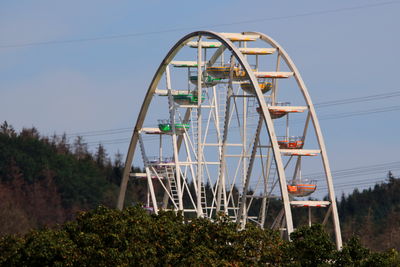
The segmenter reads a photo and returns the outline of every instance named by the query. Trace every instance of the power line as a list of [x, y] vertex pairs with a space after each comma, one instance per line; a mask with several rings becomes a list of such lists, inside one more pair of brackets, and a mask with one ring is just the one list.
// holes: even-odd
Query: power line
[[400, 110], [400, 105], [395, 105], [397, 106], [391, 106], [382, 108], [378, 108], [363, 110], [351, 112], [340, 113], [332, 114], [322, 115], [320, 120], [326, 120], [344, 118], [350, 117], [361, 116], [370, 115], [378, 113], [394, 111]]
[[[348, 98], [336, 100], [321, 102], [314, 104], [316, 107], [321, 108], [338, 105], [356, 103], [377, 100], [385, 99], [400, 96], [400, 91], [393, 91], [393, 92], [371, 95], [355, 98]], [[95, 136], [107, 135], [125, 133], [129, 132], [131, 133], [133, 129], [132, 127], [127, 127], [123, 128], [109, 129], [90, 131], [66, 134], [67, 137], [71, 137], [82, 136], [82, 137]], [[392, 107], [386, 107], [382, 109], [388, 109], [387, 111], [385, 110], [379, 109], [379, 112], [384, 112], [391, 111], [395, 107], [395, 110], [397, 110], [398, 106]], [[367, 111], [358, 111], [355, 113], [364, 113]], [[330, 117], [336, 114], [329, 114], [325, 116]], [[60, 137], [63, 135], [54, 135]], [[345, 113], [340, 116], [343, 116], [344, 114], [348, 114], [350, 113]], [[203, 121], [207, 121], [207, 119], [203, 119]], [[354, 116], [354, 114], [351, 115]]]
[[[334, 187], [336, 191], [339, 189], [353, 189], [361, 187], [370, 187], [374, 185], [379, 184], [385, 183], [385, 181], [386, 177], [381, 177], [377, 178], [369, 178], [361, 180], [352, 180], [347, 182], [335, 183], [334, 182]], [[317, 189], [321, 190], [325, 190], [328, 188], [326, 184], [321, 185], [323, 186], [318, 186], [318, 182], [317, 184]], [[252, 184], [250, 185], [254, 186], [258, 183], [257, 181], [254, 181], [250, 183]], [[368, 174], [372, 174], [374, 172], [372, 172]], [[388, 171], [388, 169], [385, 170]]]
[[[361, 102], [385, 99], [400, 96], [400, 91], [395, 91], [386, 93], [370, 95], [362, 97], [356, 98], [349, 98], [330, 101], [317, 103], [314, 105], [321, 108], [331, 106]], [[328, 114], [320, 116], [321, 121], [325, 120], [346, 118], [350, 117], [370, 115], [378, 113], [388, 112], [400, 110], [400, 105], [396, 106], [392, 106], [380, 108], [376, 108], [352, 112], [336, 113], [332, 114]], [[118, 134], [125, 133], [131, 133], [134, 128], [128, 127], [123, 128], [109, 129], [81, 132], [66, 134], [68, 138], [78, 137], [76, 136], [86, 137]], [[131, 140], [128, 136], [127, 138], [123, 138], [104, 140], [87, 142], [88, 145], [96, 145], [100, 143], [104, 145], [111, 145], [127, 143]], [[301, 121], [292, 121], [292, 124], [301, 123]], [[157, 138], [151, 137], [149, 139], [155, 140]], [[52, 135], [55, 136], [62, 137], [62, 135]], [[257, 117], [257, 114], [253, 115]], [[205, 122], [208, 119], [204, 119]], [[278, 123], [275, 125], [279, 125], [279, 121]]]
[[[346, 179], [350, 177], [365, 176], [365, 175], [378, 174], [384, 171], [385, 172], [391, 171], [400, 170], [400, 162], [389, 162], [391, 163], [387, 163], [372, 165], [360, 166], [360, 167], [345, 169], [332, 171], [333, 180], [336, 181]], [[324, 172], [319, 172], [321, 173], [314, 174], [310, 174], [302, 175], [305, 177], [311, 177], [310, 179], [322, 180], [322, 179], [326, 177]]]
[[[350, 118], [348, 117], [363, 116], [370, 115], [379, 113], [395, 111], [400, 110], [400, 105], [398, 106], [393, 106], [384, 108], [370, 109], [359, 111], [343, 113], [335, 114], [329, 114], [321, 116], [320, 121], [335, 119]], [[291, 123], [294, 124], [298, 124], [303, 122], [300, 121], [295, 121]], [[115, 144], [113, 143], [112, 142], [112, 140], [107, 140], [111, 143], [107, 143], [110, 144]], [[229, 129], [240, 128], [238, 127], [232, 127]], [[116, 144], [122, 143], [124, 142], [118, 141]], [[156, 138], [152, 137], [151, 136], [152, 140], [156, 140]], [[213, 135], [216, 133], [211, 133], [208, 135]], [[125, 143], [129, 142], [129, 138]]]
[[[332, 176], [337, 176], [350, 175], [355, 173], [355, 172], [359, 173], [368, 172], [372, 170], [380, 169], [384, 168], [389, 169], [392, 167], [400, 167], [400, 161], [395, 161], [393, 162], [382, 163], [371, 165], [366, 165], [352, 168], [348, 168], [339, 170], [336, 170], [332, 171]], [[325, 172], [318, 172], [314, 173], [310, 173], [305, 175], [306, 176], [315, 177], [316, 179], [325, 177]]]
[[91, 145], [96, 145], [100, 143], [103, 145], [110, 144], [115, 144], [128, 143], [130, 140], [130, 138], [121, 138], [119, 139], [112, 139], [108, 140], [96, 141], [87, 142], [86, 144]]
[[259, 22], [289, 19], [320, 15], [343, 12], [377, 7], [381, 6], [385, 6], [399, 3], [399, 0], [395, 1], [390, 1], [371, 4], [340, 8], [323, 10], [319, 11], [301, 13], [292, 15], [271, 17], [249, 20], [218, 24], [213, 24], [200, 26], [175, 28], [171, 29], [156, 31], [141, 32], [124, 34], [102, 36], [83, 38], [64, 40], [57, 40], [43, 41], [23, 43], [12, 44], [6, 45], [0, 45], [0, 48], [14, 48], [27, 47], [47, 45], [52, 45], [65, 44], [86, 42], [107, 40], [127, 38], [151, 35], [166, 33], [183, 31], [196, 29], [203, 28], [214, 28], [228, 26], [245, 24], [249, 24]]
[[395, 92], [384, 93], [380, 94], [370, 95], [362, 97], [357, 97], [344, 99], [336, 100], [329, 101], [316, 103], [314, 106], [320, 108], [330, 106], [334, 106], [338, 105], [355, 103], [371, 101], [376, 100], [391, 98], [400, 96], [400, 91], [393, 91]]
[[77, 133], [67, 134], [67, 137], [82, 136], [88, 137], [89, 136], [93, 136], [108, 135], [117, 134], [129, 132], [132, 132], [133, 128], [127, 127], [125, 128], [121, 128], [104, 130], [92, 131], [83, 132]]
[[[335, 191], [337, 191], [337, 189], [353, 189], [358, 188], [358, 186], [364, 187], [368, 187], [366, 188], [373, 186], [377, 184], [383, 183], [386, 181], [382, 180], [375, 180], [377, 181], [373, 181], [361, 183], [350, 183], [337, 186], [335, 184]], [[327, 189], [326, 185], [325, 187], [321, 187], [318, 189]]]
[[[360, 166], [353, 168], [348, 168], [339, 170], [335, 170], [331, 172], [333, 177], [334, 182], [346, 178], [357, 176], [364, 176], [373, 174], [377, 174], [383, 171], [387, 172], [400, 169], [400, 161], [394, 161], [396, 162], [391, 162], [369, 165]], [[313, 173], [302, 175], [304, 177], [311, 177], [308, 179], [321, 181], [325, 176], [325, 172], [316, 172], [318, 173]], [[369, 180], [369, 182], [374, 182], [377, 178], [365, 178], [362, 180]], [[355, 180], [350, 181], [359, 183], [360, 180]], [[349, 184], [345, 182], [338, 185]], [[336, 188], [337, 183], [335, 183]]]

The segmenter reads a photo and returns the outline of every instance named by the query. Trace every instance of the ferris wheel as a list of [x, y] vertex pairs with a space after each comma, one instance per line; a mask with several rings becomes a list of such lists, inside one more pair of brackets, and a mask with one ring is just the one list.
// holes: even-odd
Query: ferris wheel
[[[275, 41], [265, 34], [253, 32], [235, 33], [219, 33], [208, 31], [196, 31], [185, 36], [175, 44], [161, 63], [151, 82], [136, 122], [126, 159], [117, 207], [123, 209], [128, 182], [134, 179], [145, 181], [148, 189], [147, 209], [157, 214], [159, 210], [180, 210], [187, 218], [202, 217], [213, 219], [221, 211], [243, 227], [251, 221], [262, 227], [278, 229], [288, 238], [295, 228], [296, 219], [293, 210], [306, 210], [309, 224], [316, 220], [311, 215], [315, 209], [324, 210], [323, 224], [332, 225], [337, 247], [342, 247], [341, 234], [332, 178], [323, 137], [314, 107], [306, 87], [296, 67], [284, 49]], [[315, 169], [319, 167], [325, 176], [317, 182], [303, 174], [305, 169]], [[143, 172], [131, 172], [132, 163], [143, 166]], [[322, 200], [311, 197], [318, 194], [326, 197]]]

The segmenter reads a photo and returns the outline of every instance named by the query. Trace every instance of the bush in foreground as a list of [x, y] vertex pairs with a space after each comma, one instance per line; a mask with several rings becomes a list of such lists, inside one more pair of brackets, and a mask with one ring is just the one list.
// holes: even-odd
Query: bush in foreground
[[183, 224], [183, 216], [170, 212], [162, 212], [158, 215], [150, 215], [140, 207], [131, 207], [121, 211], [100, 207], [94, 210], [79, 214], [76, 220], [65, 224], [56, 229], [34, 230], [23, 237], [5, 236], [0, 241], [0, 265], [5, 266], [163, 266], [254, 266], [261, 265], [284, 266], [396, 266], [400, 264], [398, 252], [373, 253], [362, 247], [357, 239], [352, 239], [340, 252], [336, 251], [329, 237], [319, 225], [308, 228], [301, 228], [292, 234], [292, 242], [283, 241], [277, 233], [270, 230], [263, 230], [250, 225], [245, 230], [237, 231], [237, 225], [222, 216], [214, 222], [199, 218]]

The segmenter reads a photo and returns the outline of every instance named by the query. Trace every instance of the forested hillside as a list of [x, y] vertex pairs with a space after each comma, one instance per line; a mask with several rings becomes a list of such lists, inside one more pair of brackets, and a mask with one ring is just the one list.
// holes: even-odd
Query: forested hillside
[[[78, 137], [69, 143], [65, 135], [48, 137], [41, 136], [35, 128], [25, 129], [18, 133], [5, 122], [0, 127], [0, 235], [17, 233], [22, 234], [31, 229], [35, 229], [62, 223], [73, 219], [77, 211], [89, 210], [101, 205], [109, 207], [115, 207], [123, 166], [122, 154], [115, 155], [112, 161], [103, 146], [99, 144], [94, 152], [90, 153], [82, 137]], [[357, 190], [347, 196], [342, 196], [338, 204], [339, 212], [344, 240], [348, 240], [354, 234], [359, 235], [362, 243], [366, 246], [375, 250], [385, 250], [393, 247], [400, 250], [400, 179], [395, 177], [389, 172], [387, 182], [361, 192]], [[126, 203], [131, 204], [146, 201], [146, 194], [147, 190], [144, 181], [137, 180], [129, 183]], [[279, 212], [279, 204], [273, 202], [270, 206], [270, 213]], [[258, 209], [259, 203], [253, 203], [254, 213]], [[211, 194], [210, 185], [206, 185], [206, 191]]]
[[378, 184], [371, 188], [362, 191], [354, 190], [353, 193], [346, 197], [342, 197], [338, 205], [342, 228], [343, 236], [346, 238], [354, 234], [359, 235], [364, 245], [376, 250], [382, 250], [394, 247], [400, 251], [400, 179], [395, 177], [389, 171], [387, 182], [382, 184]]
[[[116, 155], [115, 160], [111, 162], [103, 146], [99, 144], [94, 154], [89, 152], [87, 146], [83, 141], [81, 137], [77, 137], [72, 144], [68, 144], [66, 136], [41, 137], [36, 128], [23, 129], [20, 133], [16, 133], [11, 126], [4, 122], [0, 128], [0, 234], [11, 233], [24, 233], [29, 229], [52, 225], [72, 219], [77, 211], [91, 209], [101, 204], [111, 207], [115, 206], [122, 169], [122, 155]], [[136, 191], [134, 195], [144, 196], [144, 192]], [[129, 195], [134, 194], [130, 190]]]

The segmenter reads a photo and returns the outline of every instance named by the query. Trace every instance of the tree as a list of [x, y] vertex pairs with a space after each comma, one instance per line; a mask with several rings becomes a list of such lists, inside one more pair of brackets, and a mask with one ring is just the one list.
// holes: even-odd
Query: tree
[[398, 266], [399, 258], [398, 252], [393, 250], [383, 253], [373, 253], [361, 246], [359, 240], [353, 239], [340, 251], [335, 250], [332, 243], [320, 225], [298, 229], [292, 235], [293, 242], [282, 240], [277, 232], [261, 229], [249, 223], [245, 230], [238, 231], [237, 224], [231, 222], [227, 216], [222, 215], [213, 221], [203, 218], [196, 218], [184, 224], [182, 214], [169, 211], [151, 215], [139, 206], [130, 207], [121, 211], [100, 206], [96, 209], [78, 214], [76, 220], [65, 224], [56, 229], [35, 230], [22, 237], [8, 236], [0, 238], [0, 266], [7, 266]]
[[4, 121], [2, 125], [0, 127], [0, 134], [3, 134], [9, 137], [15, 137], [16, 134], [14, 128], [10, 125], [6, 122], [8, 121]]
[[118, 168], [123, 168], [124, 165], [123, 160], [123, 156], [118, 150], [114, 157], [114, 166]]
[[106, 151], [103, 145], [99, 143], [95, 153], [95, 160], [98, 166], [102, 168], [107, 164], [109, 160], [108, 160]]
[[323, 265], [327, 263], [332, 260], [334, 255], [335, 249], [334, 245], [330, 239], [329, 235], [324, 231], [323, 226], [319, 224], [315, 224], [310, 227], [306, 226], [302, 227], [298, 229], [290, 235], [292, 242], [288, 246], [286, 254], [293, 260], [301, 264], [301, 266], [318, 266]]
[[30, 139], [28, 138], [35, 139], [39, 139], [40, 137], [40, 135], [38, 131], [35, 127], [31, 127], [33, 128], [23, 128], [19, 135], [21, 138]]
[[88, 149], [87, 143], [84, 143], [83, 137], [81, 136], [77, 136], [75, 140], [73, 145], [74, 151], [74, 153], [77, 159], [79, 160], [83, 159], [89, 154]]

